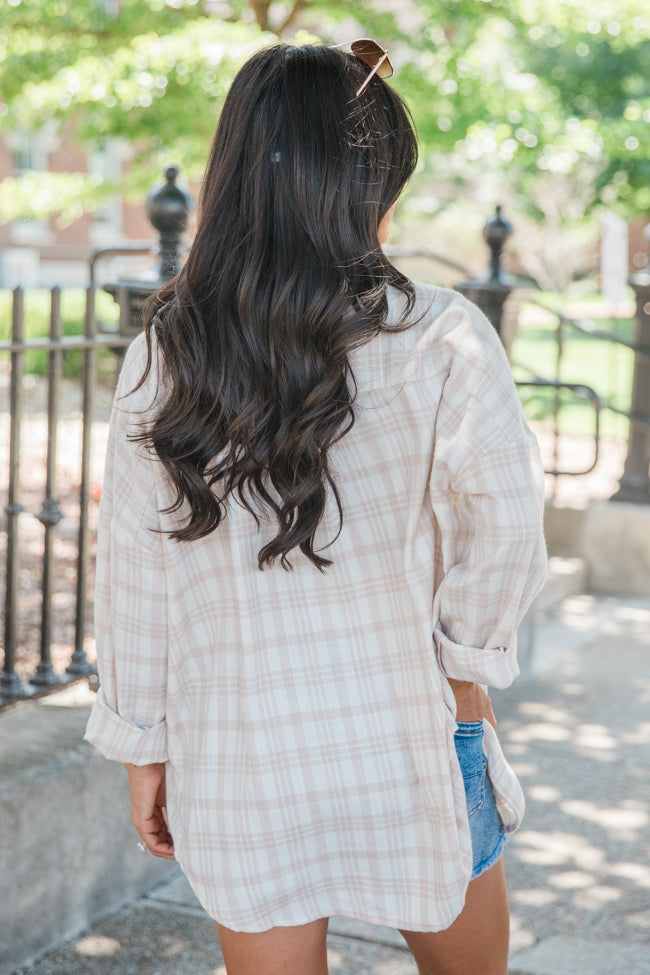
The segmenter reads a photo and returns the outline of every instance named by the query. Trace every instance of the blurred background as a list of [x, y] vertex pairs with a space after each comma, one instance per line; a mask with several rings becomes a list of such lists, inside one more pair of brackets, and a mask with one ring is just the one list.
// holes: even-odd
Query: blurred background
[[[502, 740], [526, 789], [529, 812], [510, 850], [513, 970], [522, 975], [600, 975], [647, 970], [650, 924], [648, 741], [650, 583], [650, 15], [647, 0], [27, 0], [0, 0], [0, 506], [1, 669], [0, 678], [0, 975], [6, 975], [125, 904], [125, 910], [21, 975], [67, 975], [136, 970], [144, 975], [224, 973], [213, 952], [214, 930], [176, 876], [135, 853], [124, 771], [80, 743], [97, 679], [92, 618], [96, 523], [113, 387], [125, 348], [142, 327], [141, 302], [179, 267], [192, 239], [193, 207], [223, 100], [236, 70], [257, 48], [278, 42], [339, 44], [365, 35], [387, 47], [396, 72], [390, 82], [411, 107], [422, 150], [418, 170], [399, 202], [387, 251], [409, 277], [465, 291], [484, 310], [504, 342], [524, 409], [541, 446], [546, 475], [545, 531], [551, 560], [548, 581], [519, 631], [521, 679], [497, 704]], [[337, 929], [330, 966], [341, 975], [413, 974], [411, 960], [384, 935]], [[165, 877], [172, 885], [150, 900], [151, 887]]]
[[[175, 163], [195, 196], [225, 93], [237, 68], [258, 47], [278, 41], [337, 43], [370, 35], [388, 48], [396, 69], [392, 83], [411, 107], [421, 143], [421, 165], [398, 207], [393, 234], [397, 262], [411, 277], [450, 286], [487, 270], [487, 253], [480, 231], [498, 203], [515, 228], [506, 243], [504, 263], [516, 284], [503, 328], [517, 378], [557, 371], [557, 318], [527, 298], [575, 318], [588, 317], [629, 344], [634, 338], [634, 306], [626, 278], [648, 266], [646, 227], [650, 212], [650, 14], [643, 0], [367, 0], [353, 4], [337, 0], [0, 0], [0, 290], [0, 338], [9, 338], [9, 289], [82, 288], [88, 284], [90, 255], [97, 249], [150, 241], [153, 233], [142, 206], [147, 192], [166, 164]], [[562, 379], [588, 381], [614, 409], [603, 412], [600, 434], [626, 440], [630, 406], [634, 354], [621, 343], [584, 343], [584, 333], [571, 329], [563, 350]], [[32, 337], [47, 328], [48, 297], [34, 293], [29, 296], [27, 328]], [[579, 403], [565, 403], [564, 428], [580, 434], [593, 431], [593, 418]], [[97, 269], [99, 280], [140, 271], [133, 259], [117, 255]], [[531, 420], [548, 414], [551, 390], [521, 391]], [[65, 297], [64, 330], [81, 330], [83, 298], [80, 292]], [[116, 321], [119, 310], [107, 295], [100, 295], [99, 318]]]
[[517, 220], [516, 267], [546, 290], [592, 292], [597, 288], [598, 250], [603, 215], [614, 213], [631, 224], [631, 260], [637, 266], [645, 259], [640, 231], [650, 210], [650, 14], [643, 0], [367, 0], [353, 4], [339, 0], [51, 0], [3, 0], [0, 4], [0, 235], [2, 285], [11, 286], [17, 260], [12, 250], [30, 245], [41, 257], [33, 283], [83, 284], [83, 246], [148, 234], [141, 215], [143, 196], [164, 165], [174, 161], [190, 184], [199, 181], [223, 99], [235, 71], [256, 48], [277, 41], [334, 43], [370, 35], [388, 48], [396, 70], [391, 83], [407, 100], [416, 123], [423, 155], [418, 173], [401, 207], [396, 232], [400, 239], [436, 246], [467, 265], [476, 256], [483, 216], [498, 202]]

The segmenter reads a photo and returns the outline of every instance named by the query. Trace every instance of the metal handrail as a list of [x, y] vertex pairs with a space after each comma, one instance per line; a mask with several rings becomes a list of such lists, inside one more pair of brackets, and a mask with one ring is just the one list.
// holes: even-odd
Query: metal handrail
[[[594, 451], [593, 461], [589, 467], [578, 471], [564, 470], [555, 467], [551, 469], [545, 469], [545, 473], [554, 477], [563, 476], [581, 476], [589, 473], [595, 469], [599, 459], [600, 429], [600, 413], [603, 406], [600, 398], [593, 388], [583, 383], [572, 383], [536, 377], [530, 380], [516, 381], [516, 387], [551, 388], [557, 390], [566, 389], [591, 403], [595, 410]], [[557, 413], [556, 411], [555, 440], [557, 445]], [[557, 457], [557, 446], [554, 455]]]
[[79, 335], [69, 335], [54, 339], [47, 337], [40, 337], [19, 342], [8, 340], [0, 341], [0, 352], [16, 353], [21, 351], [40, 350], [51, 351], [59, 350], [65, 352], [69, 350], [83, 350], [101, 348], [108, 348], [128, 346], [132, 340], [133, 336], [126, 336], [113, 332], [103, 332], [102, 334], [92, 338]]
[[398, 245], [388, 245], [383, 248], [385, 254], [390, 257], [405, 258], [420, 258], [429, 259], [449, 268], [457, 271], [471, 278], [473, 272], [466, 266], [443, 255], [430, 249], [422, 247], [413, 247]]
[[95, 286], [95, 272], [97, 263], [102, 259], [109, 257], [122, 256], [129, 256], [151, 254], [155, 254], [157, 250], [156, 242], [152, 240], [151, 242], [143, 241], [107, 247], [98, 248], [91, 253], [89, 260], [89, 265], [90, 285]]
[[534, 299], [529, 299], [527, 303], [540, 308], [556, 316], [561, 322], [569, 325], [584, 333], [611, 343], [623, 346], [646, 357], [650, 358], [650, 347], [629, 342], [613, 332], [596, 327], [591, 319], [578, 319], [572, 318], [557, 310], [550, 308], [545, 304]]

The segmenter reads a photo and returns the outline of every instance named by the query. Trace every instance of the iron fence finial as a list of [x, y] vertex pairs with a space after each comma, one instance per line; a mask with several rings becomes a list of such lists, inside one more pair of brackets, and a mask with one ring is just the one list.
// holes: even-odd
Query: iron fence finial
[[180, 267], [179, 252], [183, 234], [186, 229], [193, 203], [190, 193], [176, 183], [180, 168], [174, 165], [168, 165], [164, 171], [165, 179], [156, 182], [146, 197], [145, 208], [149, 220], [159, 234], [160, 248], [160, 257], [159, 276], [162, 281], [169, 280], [177, 274]]
[[489, 281], [502, 281], [501, 256], [506, 241], [513, 232], [513, 225], [502, 216], [502, 205], [497, 205], [494, 217], [487, 221], [483, 229], [483, 236], [490, 249], [491, 254], [490, 261], [490, 272]]

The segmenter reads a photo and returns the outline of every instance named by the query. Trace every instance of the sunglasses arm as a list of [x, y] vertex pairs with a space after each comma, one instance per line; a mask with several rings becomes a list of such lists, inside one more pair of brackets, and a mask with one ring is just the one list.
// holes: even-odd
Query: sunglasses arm
[[374, 66], [370, 72], [365, 79], [363, 83], [357, 91], [355, 96], [357, 97], [363, 92], [372, 78], [378, 70], [382, 64], [388, 57], [387, 53], [384, 53]]

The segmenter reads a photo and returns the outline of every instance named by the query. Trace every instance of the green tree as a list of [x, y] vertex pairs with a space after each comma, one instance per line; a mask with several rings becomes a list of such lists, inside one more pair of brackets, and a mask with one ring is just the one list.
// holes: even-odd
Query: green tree
[[0, 129], [6, 132], [37, 129], [45, 124], [73, 125], [77, 140], [91, 147], [112, 139], [128, 140], [135, 153], [120, 184], [90, 176], [27, 173], [0, 186], [0, 214], [5, 220], [60, 211], [68, 220], [117, 190], [139, 197], [170, 158], [180, 165], [186, 179], [200, 176], [225, 92], [237, 67], [258, 47], [280, 38], [334, 42], [357, 33], [376, 37], [388, 45], [397, 70], [393, 83], [411, 105], [422, 145], [424, 172], [437, 182], [441, 205], [489, 177], [495, 187], [517, 191], [519, 207], [540, 218], [559, 184], [571, 219], [605, 203], [631, 215], [650, 210], [650, 18], [645, 0], [475, 0], [363, 0], [353, 6], [341, 0], [77, 0], [0, 0]]

